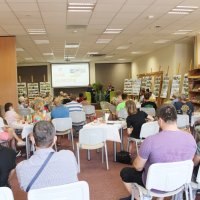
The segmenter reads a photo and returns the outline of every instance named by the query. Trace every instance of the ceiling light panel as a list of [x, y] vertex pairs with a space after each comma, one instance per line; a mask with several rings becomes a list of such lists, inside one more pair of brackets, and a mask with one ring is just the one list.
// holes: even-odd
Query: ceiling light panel
[[169, 42], [171, 40], [166, 40], [162, 39], [160, 40], [154, 41], [155, 44], [163, 44]]
[[67, 10], [70, 12], [89, 12], [93, 11], [93, 10], [95, 6], [95, 4], [93, 3], [68, 3]]
[[49, 44], [49, 40], [34, 40], [35, 43], [39, 45], [42, 44]]
[[177, 6], [167, 13], [170, 14], [183, 15], [187, 15], [195, 11], [198, 7], [196, 6], [183, 6], [179, 5]]
[[98, 44], [107, 44], [113, 39], [99, 39], [95, 42]]
[[47, 53], [49, 52], [45, 53], [42, 54], [45, 56], [53, 56], [55, 54], [52, 52]]
[[27, 29], [28, 34], [33, 35], [35, 35], [46, 34], [46, 30], [42, 28], [43, 29]]
[[124, 50], [129, 48], [129, 45], [123, 45], [125, 46], [121, 46], [117, 47], [117, 50]]
[[79, 48], [80, 44], [78, 43], [66, 43], [65, 46], [65, 48]]
[[113, 29], [107, 28], [104, 32], [104, 34], [117, 34], [121, 33], [123, 29]]

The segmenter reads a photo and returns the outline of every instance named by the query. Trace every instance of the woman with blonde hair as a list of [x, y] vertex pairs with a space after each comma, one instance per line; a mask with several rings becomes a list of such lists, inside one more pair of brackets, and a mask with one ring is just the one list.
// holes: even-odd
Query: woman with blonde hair
[[[154, 119], [153, 117], [144, 112], [137, 109], [136, 106], [135, 102], [133, 100], [130, 100], [126, 101], [126, 107], [128, 114], [128, 116], [126, 120], [127, 124], [127, 132], [130, 137], [138, 139], [140, 138], [140, 131], [143, 124], [148, 120], [153, 121]], [[133, 142], [131, 142], [129, 148], [129, 153], [132, 154]]]

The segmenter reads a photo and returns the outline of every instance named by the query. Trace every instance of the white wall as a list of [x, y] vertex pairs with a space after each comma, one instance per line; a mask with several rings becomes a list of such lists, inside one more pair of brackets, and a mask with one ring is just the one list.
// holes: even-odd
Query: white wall
[[193, 46], [190, 42], [186, 44], [179, 44], [171, 45], [167, 47], [160, 49], [147, 55], [142, 56], [138, 58], [132, 62], [132, 77], [136, 77], [137, 74], [146, 73], [148, 73], [152, 71], [153, 72], [159, 71], [159, 67], [161, 66], [161, 71], [163, 71], [166, 75], [167, 71], [169, 65], [169, 71], [168, 75], [171, 77], [177, 73], [179, 65], [180, 63], [180, 68], [179, 73], [183, 74], [188, 72], [191, 60], [192, 59], [193, 60], [194, 55]]

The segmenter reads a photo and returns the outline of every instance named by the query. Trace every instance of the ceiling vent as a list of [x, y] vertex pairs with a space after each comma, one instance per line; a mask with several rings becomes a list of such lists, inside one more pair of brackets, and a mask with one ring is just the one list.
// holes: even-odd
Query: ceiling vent
[[82, 29], [86, 29], [87, 27], [87, 25], [67, 25], [66, 28], [69, 29], [75, 30]]
[[106, 54], [101, 53], [103, 54], [99, 53], [95, 53], [93, 54], [89, 54], [90, 57], [99, 57], [106, 56]]

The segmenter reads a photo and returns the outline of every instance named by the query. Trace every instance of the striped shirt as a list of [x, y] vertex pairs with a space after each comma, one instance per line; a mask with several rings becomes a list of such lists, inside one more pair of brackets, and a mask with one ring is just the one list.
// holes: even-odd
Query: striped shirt
[[83, 109], [83, 108], [82, 104], [79, 103], [75, 101], [72, 101], [70, 102], [65, 105], [69, 110], [69, 112], [80, 111], [84, 110]]

